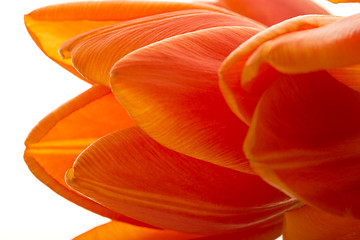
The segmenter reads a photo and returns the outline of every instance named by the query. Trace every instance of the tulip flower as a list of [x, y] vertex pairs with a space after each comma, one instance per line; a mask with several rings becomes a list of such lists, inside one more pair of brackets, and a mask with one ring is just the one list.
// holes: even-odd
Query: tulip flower
[[[293, 134], [302, 133], [294, 131], [297, 109], [288, 110], [297, 104], [304, 105], [303, 115], [311, 124], [313, 119], [319, 127], [324, 121], [325, 113], [332, 113], [333, 120], [319, 130], [309, 145], [327, 151], [338, 141], [349, 143], [345, 148], [350, 150], [345, 171], [355, 164], [356, 150], [350, 134], [358, 118], [354, 117], [357, 108], [356, 69], [347, 66], [358, 61], [348, 55], [355, 45], [344, 46], [344, 53], [330, 44], [318, 49], [330, 63], [324, 67], [343, 67], [314, 73], [313, 64], [302, 65], [301, 53], [310, 47], [304, 46], [294, 53], [295, 73], [300, 69], [309, 73], [291, 76], [279, 73], [275, 63], [268, 61], [268, 51], [262, 50], [267, 41], [287, 36], [287, 32], [301, 30], [299, 34], [319, 30], [330, 35], [342, 26], [352, 26], [354, 18], [339, 21], [339, 26], [332, 32], [325, 27], [338, 23], [339, 18], [327, 15], [321, 17], [297, 18], [266, 28], [266, 26], [303, 14], [326, 14], [325, 10], [310, 1], [305, 0], [290, 4], [283, 0], [264, 3], [258, 1], [225, 1], [214, 3], [197, 3], [125, 1], [86, 2], [55, 5], [39, 9], [25, 16], [25, 24], [34, 41], [49, 58], [92, 85], [90, 89], [64, 104], [44, 118], [31, 132], [26, 141], [25, 160], [29, 168], [37, 178], [61, 196], [112, 221], [80, 236], [75, 239], [93, 239], [97, 236], [108, 239], [274, 239], [281, 234], [285, 218], [284, 236], [293, 239], [302, 235], [294, 230], [294, 224], [305, 224], [308, 216], [328, 220], [330, 224], [338, 226], [338, 237], [348, 233], [349, 226], [358, 227], [357, 220], [333, 215], [340, 205], [348, 209], [356, 192], [347, 191], [345, 184], [355, 176], [350, 173], [338, 190], [349, 202], [336, 201], [318, 196], [333, 196], [327, 181], [319, 181], [327, 195], [309, 191], [309, 187], [296, 183], [288, 187], [283, 183], [272, 179], [277, 173], [266, 175], [273, 170], [263, 158], [279, 165], [297, 157], [292, 154]], [[307, 156], [306, 162], [310, 162], [318, 156], [327, 158], [321, 151], [310, 151], [301, 143], [314, 137], [313, 126], [304, 122], [303, 135], [297, 143], [298, 152]], [[339, 66], [331, 53], [341, 53], [346, 57], [344, 65]], [[287, 101], [276, 110], [272, 104], [274, 96], [283, 98]], [[339, 43], [354, 43], [358, 37], [345, 34]], [[311, 106], [312, 98], [324, 97], [317, 107]], [[332, 138], [323, 133], [331, 127], [337, 131]], [[291, 184], [297, 175], [285, 168]], [[327, 102], [333, 103], [334, 109], [326, 108], [324, 113], [320, 111]], [[332, 91], [319, 91], [315, 86], [327, 86]], [[327, 166], [323, 172], [330, 175], [335, 169]], [[297, 161], [284, 165], [296, 169]], [[298, 193], [299, 189], [310, 194], [309, 198]], [[307, 179], [309, 184], [315, 175], [313, 170]], [[334, 159], [344, 153], [335, 149]], [[314, 70], [324, 69], [321, 60]], [[286, 95], [282, 93], [281, 88], [290, 88]], [[325, 208], [317, 206], [316, 201], [324, 203]], [[239, 84], [242, 71], [243, 85]], [[310, 32], [309, 39], [317, 37]], [[292, 50], [283, 50], [284, 55]], [[259, 4], [267, 8], [258, 9]], [[279, 115], [280, 123], [274, 118]], [[304, 90], [304, 96], [297, 96]], [[344, 126], [345, 132], [337, 124]]]
[[[230, 107], [237, 116], [250, 126], [244, 142], [245, 155], [250, 160], [251, 166], [263, 179], [279, 189], [309, 205], [289, 213], [285, 219], [284, 237], [291, 239], [329, 239], [329, 235], [336, 239], [358, 239], [360, 231], [360, 209], [357, 204], [360, 200], [358, 152], [360, 109], [360, 90], [359, 85], [360, 57], [360, 13], [346, 18], [320, 15], [310, 15], [293, 18], [273, 26], [257, 34], [241, 45], [229, 55], [220, 68], [220, 85]], [[301, 229], [307, 229], [305, 234]]]

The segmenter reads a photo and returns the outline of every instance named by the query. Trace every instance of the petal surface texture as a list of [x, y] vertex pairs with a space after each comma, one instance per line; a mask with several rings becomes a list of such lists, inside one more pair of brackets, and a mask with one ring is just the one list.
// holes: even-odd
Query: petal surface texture
[[291, 195], [308, 204], [333, 213], [345, 216], [360, 218], [360, 178], [358, 173], [360, 168], [359, 158], [360, 154], [359, 146], [360, 138], [360, 93], [339, 82], [326, 72], [322, 71], [308, 74], [285, 76], [276, 80], [263, 94], [258, 104], [244, 144], [245, 155], [251, 160], [251, 165], [264, 179]]
[[[219, 70], [220, 87], [223, 93], [224, 97], [232, 111], [242, 120], [249, 125], [259, 97], [264, 89], [268, 86], [278, 73], [266, 64], [262, 64], [257, 61], [250, 59], [257, 59], [255, 54], [250, 55], [264, 43], [284, 34], [304, 29], [314, 28], [326, 25], [341, 19], [341, 17], [322, 15], [301, 16], [282, 22], [264, 30], [255, 35], [245, 42], [237, 47], [223, 62]], [[338, 69], [335, 74], [348, 82], [354, 83], [353, 77], [358, 68], [353, 68], [346, 71], [342, 69]], [[256, 79], [252, 79], [256, 76]]]
[[128, 111], [136, 123], [154, 139], [166, 147], [192, 157], [207, 161], [223, 166], [246, 172], [252, 172], [244, 155], [241, 147], [248, 127], [233, 114], [228, 107], [219, 89], [217, 71], [223, 59], [239, 44], [255, 34], [259, 30], [243, 27], [219, 27], [181, 35], [161, 41], [130, 53], [116, 64], [112, 71], [111, 87], [115, 95]]
[[[304, 73], [316, 71], [324, 69], [330, 69], [349, 66], [360, 63], [360, 49], [359, 45], [360, 37], [360, 14], [341, 19], [332, 23], [321, 26], [317, 28], [283, 34], [273, 39], [262, 44], [252, 55], [247, 62], [242, 74], [242, 81], [245, 85], [253, 79], [258, 73], [259, 68], [264, 62], [269, 64], [280, 72], [293, 74], [298, 73]], [[283, 25], [279, 23], [279, 26], [272, 29], [272, 31], [282, 30]], [[297, 25], [296, 19], [289, 24]], [[329, 17], [330, 20], [334, 17]]]
[[73, 239], [76, 240], [117, 240], [121, 239], [132, 240], [234, 240], [238, 239], [245, 240], [273, 240], [282, 234], [282, 223], [258, 228], [254, 228], [250, 231], [240, 231], [228, 234], [214, 235], [202, 236], [166, 230], [161, 230], [135, 226], [120, 222], [113, 221], [97, 227]]
[[239, 240], [237, 239], [246, 240], [273, 240], [278, 238], [282, 233], [282, 222], [278, 222], [280, 223], [275, 223], [270, 225], [255, 227], [253, 227], [249, 229], [245, 229], [238, 231], [232, 232], [232, 233], [204, 236], [206, 237], [201, 237], [191, 238], [191, 240]]
[[78, 155], [89, 145], [98, 138], [113, 131], [135, 125], [132, 120], [106, 87], [95, 86], [62, 106], [43, 119], [32, 131], [29, 135], [25, 143], [27, 147], [24, 156], [26, 162], [29, 168], [38, 179], [57, 193], [67, 199], [87, 209], [104, 216], [115, 219], [127, 221], [131, 221], [117, 213], [104, 207], [77, 193], [68, 187], [65, 182], [65, 174], [68, 168], [72, 167]]
[[337, 216], [308, 206], [305, 206], [286, 213], [285, 214], [284, 231], [283, 236], [284, 240], [327, 240], [331, 239], [344, 240], [351, 240], [360, 239], [360, 221], [354, 219]]
[[71, 38], [88, 31], [110, 25], [129, 20], [157, 14], [188, 9], [207, 9], [222, 12], [227, 11], [218, 7], [205, 4], [195, 3], [166, 2], [146, 1], [88, 1], [86, 2], [76, 2], [52, 5], [47, 7], [40, 8], [30, 13], [25, 16], [25, 23], [29, 33], [37, 45], [46, 55], [66, 69], [73, 73], [79, 77], [84, 79], [72, 66], [70, 59], [62, 59], [58, 53], [58, 49], [62, 43]]
[[223, 0], [219, 2], [221, 2], [226, 8], [245, 16], [255, 20], [269, 26], [278, 23], [287, 19], [301, 15], [310, 14], [328, 14], [325, 10], [315, 3], [309, 0], [299, 0], [295, 1], [281, 0], [274, 0], [270, 1], [266, 0], [254, 0], [250, 1], [246, 0]]
[[202, 29], [221, 26], [248, 26], [262, 28], [259, 24], [247, 18], [236, 15], [231, 15], [202, 10], [186, 10], [175, 12], [160, 14], [118, 24], [92, 31], [78, 36], [64, 43], [60, 49], [60, 53], [65, 57], [70, 57], [75, 68], [84, 76], [88, 79], [99, 84], [109, 86], [110, 75], [110, 71], [115, 63], [127, 54], [137, 49], [155, 42], [177, 35]]
[[76, 240], [117, 240], [121, 239], [128, 240], [187, 240], [192, 239], [196, 236], [190, 234], [182, 233], [166, 230], [161, 230], [142, 227], [132, 225], [120, 222], [113, 221], [97, 227], [73, 239]]
[[292, 207], [298, 203], [264, 182], [260, 177], [225, 168], [183, 155], [168, 149], [162, 146], [149, 137], [139, 127], [133, 127], [128, 129], [117, 131], [98, 140], [79, 156], [73, 167], [67, 172], [66, 181], [73, 188], [109, 208], [119, 213], [160, 228], [198, 234], [213, 234], [242, 229], [248, 229], [271, 225], [282, 220], [281, 212]]

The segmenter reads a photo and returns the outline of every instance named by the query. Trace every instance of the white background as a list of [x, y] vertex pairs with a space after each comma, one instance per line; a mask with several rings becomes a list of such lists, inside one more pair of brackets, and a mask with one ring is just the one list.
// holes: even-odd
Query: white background
[[[63, 103], [87, 89], [89, 85], [76, 78], [65, 70], [58, 66], [46, 57], [36, 46], [28, 35], [23, 23], [23, 15], [39, 7], [61, 2], [66, 2], [66, 0], [32, 0], [30, 1], [3, 1], [1, 6], [0, 65], [0, 158], [0, 240], [7, 240], [68, 240], [96, 226], [109, 221], [71, 203], [54, 193], [41, 183], [31, 174], [22, 158], [24, 147], [23, 143], [27, 135], [34, 125], [46, 115]], [[337, 5], [333, 13], [340, 15], [349, 15], [360, 11], [359, 5]], [[333, 4], [327, 3], [327, 7], [334, 9]], [[324, 0], [318, 0], [324, 4]]]

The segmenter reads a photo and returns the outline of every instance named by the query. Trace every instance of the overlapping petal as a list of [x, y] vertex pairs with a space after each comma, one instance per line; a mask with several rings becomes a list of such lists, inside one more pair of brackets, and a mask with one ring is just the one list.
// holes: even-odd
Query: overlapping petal
[[349, 240], [360, 239], [360, 221], [354, 219], [342, 217], [334, 215], [328, 213], [308, 206], [305, 206], [298, 209], [293, 210], [286, 213], [285, 214], [284, 231], [283, 240], [326, 240], [330, 239]]
[[355, 64], [357, 65], [354, 65], [338, 68], [329, 69], [328, 72], [336, 79], [347, 86], [359, 92], [360, 92], [360, 64]]
[[136, 226], [127, 224], [122, 222], [113, 221], [97, 227], [73, 239], [76, 240], [117, 240], [121, 239], [128, 240], [181, 240], [186, 240], [193, 239], [197, 236], [195, 235], [166, 230], [154, 229]]
[[65, 57], [70, 57], [75, 68], [84, 76], [92, 81], [109, 87], [110, 71], [115, 63], [127, 54], [137, 49], [157, 41], [177, 35], [202, 29], [221, 26], [247, 26], [257, 28], [262, 28], [262, 26], [252, 20], [240, 16], [213, 12], [202, 10], [186, 10], [156, 15], [102, 28], [97, 30], [80, 35], [64, 43], [60, 49], [60, 53]]
[[[220, 87], [227, 102], [232, 111], [242, 120], [249, 125], [255, 108], [260, 95], [271, 83], [275, 79], [278, 73], [271, 68], [268, 64], [260, 64], [255, 61], [248, 60], [248, 58], [253, 59], [255, 55], [251, 55], [256, 49], [264, 43], [273, 39], [283, 34], [309, 28], [319, 27], [338, 20], [341, 17], [330, 16], [314, 15], [312, 16], [300, 16], [280, 23], [260, 32], [252, 37], [244, 43], [238, 46], [223, 62], [219, 70]], [[256, 79], [252, 79], [254, 75], [258, 75]], [[339, 75], [345, 72], [340, 70]]]
[[131, 225], [121, 222], [113, 221], [97, 227], [73, 239], [76, 240], [116, 240], [120, 239], [133, 240], [182, 240], [233, 240], [237, 239], [246, 240], [273, 240], [281, 234], [282, 227], [282, 223], [275, 224], [252, 229], [249, 231], [239, 231], [232, 233], [217, 235], [202, 236], [191, 234], [159, 229], [153, 229]]
[[[303, 25], [304, 18], [294, 19], [276, 26], [272, 29], [268, 29], [268, 36], [264, 34], [248, 43], [251, 49], [260, 45], [248, 60], [243, 70], [242, 77], [243, 87], [250, 88], [252, 79], [258, 75], [258, 70], [263, 63], [269, 64], [280, 72], [293, 74], [298, 73], [304, 73], [316, 71], [324, 69], [330, 69], [349, 66], [360, 63], [360, 48], [358, 43], [360, 39], [360, 13], [352, 16], [334, 21], [337, 18], [331, 17], [316, 17], [315, 23], [319, 23], [319, 27], [317, 28], [300, 31], [285, 34], [283, 33], [295, 30], [292, 26], [297, 28]], [[268, 38], [273, 40], [266, 42], [261, 38]], [[315, 21], [309, 17], [311, 22]], [[292, 28], [287, 29], [288, 25]]]
[[297, 202], [264, 182], [260, 177], [225, 168], [180, 154], [164, 147], [156, 142], [148, 136], [138, 127], [134, 127], [118, 131], [101, 138], [79, 156], [72, 169], [68, 171], [66, 176], [68, 185], [105, 206], [119, 213], [160, 228], [199, 234], [211, 234], [263, 227], [279, 223], [283, 211], [293, 207]]
[[252, 227], [254, 228], [240, 230], [235, 232], [216, 235], [209, 235], [209, 236], [193, 238], [192, 240], [239, 240], [237, 239], [246, 240], [273, 240], [278, 238], [282, 233], [282, 228], [283, 224], [281, 220], [280, 222], [275, 222], [271, 224], [257, 227]]
[[301, 15], [310, 14], [327, 14], [327, 11], [322, 8], [311, 0], [299, 0], [295, 1], [281, 0], [274, 0], [270, 1], [266, 0], [254, 0], [250, 1], [246, 0], [223, 0], [219, 2], [222, 3], [224, 7], [229, 9], [240, 14], [265, 24], [269, 26], [278, 23], [287, 19]]
[[115, 219], [131, 222], [135, 224], [140, 224], [136, 221], [130, 219], [100, 205], [70, 189], [65, 182], [64, 176], [68, 168], [72, 166], [79, 154], [89, 145], [95, 140], [106, 134], [116, 130], [134, 125], [130, 117], [113, 96], [108, 88], [97, 86], [94, 87], [65, 104], [50, 114], [39, 123], [32, 131], [29, 135], [25, 143], [27, 147], [24, 156], [26, 163], [35, 176], [45, 184], [60, 195], [73, 202], [85, 208], [104, 216]]
[[[342, 17], [322, 15], [308, 15], [290, 19], [275, 25], [257, 34], [242, 44], [229, 55], [224, 61], [219, 71], [220, 85], [225, 98], [233, 112], [241, 119], [249, 125], [258, 99], [258, 98], [265, 89], [278, 77], [279, 73], [270, 66], [276, 67], [267, 59], [271, 54], [276, 57], [283, 57], [284, 61], [287, 65], [276, 69], [282, 72], [289, 73], [297, 73], [304, 72], [298, 69], [303, 67], [307, 68], [309, 67], [320, 69], [325, 66], [320, 66], [322, 63], [331, 61], [330, 56], [325, 60], [305, 60], [298, 56], [301, 53], [313, 55], [319, 54], [311, 48], [303, 47], [299, 46], [296, 42], [289, 39], [288, 43], [282, 42], [284, 47], [292, 47], [297, 51], [298, 55], [293, 54], [291, 55], [297, 62], [291, 63], [285, 55], [290, 53], [287, 49], [282, 52], [276, 51], [264, 51], [270, 46], [274, 45], [277, 41], [283, 37], [285, 40], [292, 32], [301, 31], [305, 34], [309, 32], [301, 30], [314, 29], [310, 31], [315, 31], [319, 30], [323, 27], [342, 19]], [[359, 82], [360, 70], [359, 65], [340, 67], [334, 68], [328, 70], [337, 80], [356, 90], [360, 90]], [[307, 43], [320, 47], [318, 51], [321, 51], [324, 36], [317, 40], [313, 39]], [[343, 45], [348, 47], [345, 35]], [[299, 37], [298, 42], [303, 42]], [[331, 54], [329, 49], [326, 54]], [[331, 41], [336, 42], [333, 37]], [[347, 31], [344, 28], [340, 31]], [[330, 39], [328, 36], [324, 38]]]
[[89, 1], [87, 2], [78, 2], [58, 4], [40, 8], [30, 13], [25, 16], [25, 23], [29, 33], [35, 42], [46, 55], [66, 69], [73, 73], [79, 77], [84, 79], [73, 67], [69, 59], [63, 59], [59, 56], [58, 51], [59, 46], [65, 41], [71, 38], [88, 31], [117, 23], [129, 20], [157, 14], [190, 9], [205, 9], [218, 12], [228, 12], [227, 10], [209, 4], [193, 3], [171, 2], [143, 1]]
[[311, 205], [336, 214], [358, 218], [360, 217], [360, 178], [358, 173], [360, 168], [359, 159], [360, 153], [359, 149], [360, 135], [360, 93], [339, 82], [326, 72], [322, 71], [313, 73], [289, 76], [278, 79], [264, 92], [258, 104], [247, 136], [244, 145], [246, 156], [251, 160], [252, 166], [262, 177], [291, 195]]
[[248, 167], [248, 163], [243, 154], [241, 146], [248, 127], [229, 110], [219, 90], [217, 71], [223, 59], [239, 44], [259, 31], [253, 28], [237, 27], [219, 27], [194, 32], [173, 37], [142, 48], [129, 54], [116, 63], [112, 71], [111, 87], [115, 95], [129, 112], [136, 123], [158, 142], [169, 148], [189, 156], [241, 171], [252, 172]]
[[[308, 15], [293, 18], [275, 25], [257, 34], [234, 50], [224, 61], [219, 71], [224, 82], [229, 84], [235, 81], [241, 81], [243, 87], [247, 90], [254, 92], [261, 87], [257, 86], [255, 90], [253, 85], [257, 83], [251, 80], [261, 73], [268, 79], [269, 70], [265, 73], [264, 69], [267, 70], [266, 65], [262, 70], [261, 68], [265, 60], [261, 57], [264, 55], [262, 50], [264, 45], [268, 44], [272, 44], [273, 40], [282, 35], [306, 29], [310, 29], [324, 26], [339, 20], [342, 17], [322, 15]], [[295, 44], [289, 42], [290, 45]], [[244, 60], [247, 63], [244, 65]], [[308, 52], [308, 49], [304, 50]], [[238, 73], [235, 76], [234, 73]]]
[[[212, 4], [132, 1], [113, 1], [61, 4], [39, 9], [25, 16], [25, 22], [30, 35], [45, 54], [62, 66], [90, 83], [99, 84], [57, 109], [38, 124], [26, 140], [25, 160], [33, 174], [57, 193], [83, 207], [106, 217], [141, 226], [134, 226], [114, 221], [94, 229], [76, 239], [137, 239], [196, 239], [200, 240], [231, 239], [268, 240], [276, 238], [281, 233], [282, 213], [286, 211], [284, 239], [326, 239], [331, 238], [352, 239], [360, 237], [360, 208], [359, 146], [360, 142], [360, 57], [360, 14], [345, 18], [309, 15], [288, 20], [261, 32], [264, 25], [224, 9], [228, 8], [269, 25], [301, 14], [328, 13], [309, 0], [290, 2], [282, 0], [266, 1], [223, 0]], [[295, 210], [300, 202], [288, 196], [294, 197], [309, 205]], [[278, 190], [265, 183], [263, 179], [283, 191]], [[58, 56], [57, 49], [61, 45], [60, 52], [62, 59]], [[114, 97], [111, 89], [124, 108]]]

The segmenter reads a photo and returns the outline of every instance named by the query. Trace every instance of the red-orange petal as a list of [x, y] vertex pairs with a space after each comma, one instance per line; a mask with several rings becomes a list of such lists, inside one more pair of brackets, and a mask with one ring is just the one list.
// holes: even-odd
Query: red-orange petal
[[329, 69], [328, 72], [336, 79], [340, 82], [353, 89], [359, 92], [360, 92], [360, 64], [355, 64], [357, 65], [354, 65], [338, 68]]
[[261, 26], [253, 21], [244, 17], [203, 10], [185, 10], [180, 11], [155, 15], [106, 27], [78, 36], [64, 43], [60, 48], [60, 53], [66, 57], [70, 57], [74, 66], [83, 76], [92, 81], [102, 85], [109, 86], [110, 74], [110, 70], [116, 62], [129, 53], [137, 49], [155, 42], [177, 35], [202, 29], [221, 26], [247, 26], [260, 28]]
[[[251, 53], [264, 43], [273, 39], [283, 34], [300, 30], [322, 26], [340, 19], [340, 17], [330, 16], [316, 15], [308, 16], [302, 16], [287, 20], [262, 31], [252, 37], [236, 48], [223, 62], [219, 70], [220, 87], [229, 106], [236, 115], [247, 124], [250, 124], [253, 113], [258, 100], [258, 97], [261, 93], [272, 81], [278, 73], [266, 65], [257, 65], [254, 67], [245, 64]], [[339, 71], [339, 74], [346, 75], [344, 71]], [[252, 79], [254, 75], [258, 75], [256, 80]], [[244, 67], [246, 67], [244, 71], [242, 71]], [[250, 94], [244, 90], [251, 92]], [[250, 78], [252, 81], [248, 81]]]
[[344, 67], [360, 63], [360, 49], [359, 45], [360, 37], [360, 14], [341, 19], [332, 23], [312, 29], [284, 34], [262, 44], [252, 55], [247, 62], [243, 70], [242, 77], [242, 81], [245, 85], [250, 82], [258, 73], [258, 68], [265, 62], [269, 64], [280, 72], [293, 74], [300, 73], [306, 73], [326, 69], [326, 70], [334, 68]]
[[359, 147], [360, 139], [360, 93], [346, 86], [339, 82], [326, 72], [322, 71], [308, 74], [285, 76], [281, 79], [277, 79], [263, 94], [258, 104], [244, 144], [244, 148], [246, 155], [250, 160], [255, 171], [267, 181], [282, 190], [308, 204], [333, 213], [351, 217], [360, 218], [360, 178], [358, 173], [360, 169], [359, 159], [360, 155]]
[[42, 51], [50, 58], [63, 67], [81, 78], [85, 79], [73, 68], [70, 60], [61, 58], [58, 53], [58, 49], [63, 42], [71, 38], [88, 31], [117, 23], [129, 20], [157, 14], [168, 12], [190, 9], [207, 9], [220, 12], [230, 12], [224, 9], [206, 4], [196, 3], [168, 2], [146, 1], [128, 1], [93, 1], [58, 4], [40, 8], [30, 13], [25, 16], [25, 24], [32, 38]]
[[260, 226], [256, 228], [253, 228], [241, 231], [238, 231], [226, 234], [214, 235], [207, 236], [203, 237], [192, 238], [191, 240], [271, 240], [278, 239], [278, 238], [282, 233], [282, 229], [283, 223], [284, 222], [281, 221], [270, 224], [266, 226]]
[[92, 229], [89, 231], [73, 239], [76, 240], [121, 240], [119, 239], [128, 240], [187, 240], [192, 239], [197, 236], [189, 234], [166, 230], [162, 230], [149, 228], [136, 226], [128, 224], [121, 222], [113, 221]]
[[281, 0], [250, 0], [252, 1], [244, 0], [220, 0], [223, 6], [233, 11], [267, 25], [269, 26], [278, 23], [287, 19], [301, 15], [312, 14], [327, 14], [327, 11], [322, 8], [311, 0], [299, 0], [295, 1]]
[[285, 213], [284, 221], [283, 240], [328, 240], [332, 239], [343, 240], [351, 240], [360, 239], [360, 221], [354, 219], [342, 217], [325, 212], [309, 206], [305, 206]]
[[136, 223], [136, 221], [126, 218], [115, 212], [102, 206], [87, 198], [75, 192], [66, 185], [64, 177], [67, 169], [71, 167], [80, 153], [94, 141], [106, 134], [116, 130], [134, 125], [130, 117], [113, 96], [108, 88], [97, 86], [94, 87], [75, 98], [54, 111], [42, 120], [30, 133], [25, 143], [26, 147], [24, 158], [29, 168], [36, 177], [46, 185], [60, 195], [69, 200], [87, 209], [106, 217]]
[[239, 231], [232, 233], [217, 235], [202, 236], [167, 230], [161, 230], [150, 228], [136, 226], [127, 224], [122, 222], [113, 221], [92, 229], [87, 232], [82, 234], [73, 240], [117, 240], [121, 239], [132, 240], [239, 240], [237, 239], [246, 240], [273, 240], [282, 234], [282, 222], [267, 226], [263, 226], [246, 231]]
[[186, 155], [223, 166], [247, 172], [252, 172], [244, 155], [241, 146], [248, 127], [233, 114], [228, 107], [219, 89], [217, 71], [224, 58], [239, 44], [247, 39], [258, 31], [254, 28], [236, 27], [218, 27], [175, 36], [142, 48], [127, 55], [115, 65], [112, 71], [111, 87], [115, 95], [131, 115], [135, 122], [154, 139], [165, 146]]
[[104, 137], [95, 142], [80, 155], [72, 168], [67, 172], [66, 180], [69, 185], [76, 190], [114, 211], [157, 227], [177, 231], [199, 234], [213, 234], [245, 229], [251, 229], [278, 223], [283, 211], [293, 207], [297, 202], [264, 182], [259, 176], [243, 173], [222, 167], [183, 155], [166, 148], [156, 142], [148, 136], [139, 127], [134, 127], [115, 132]]

